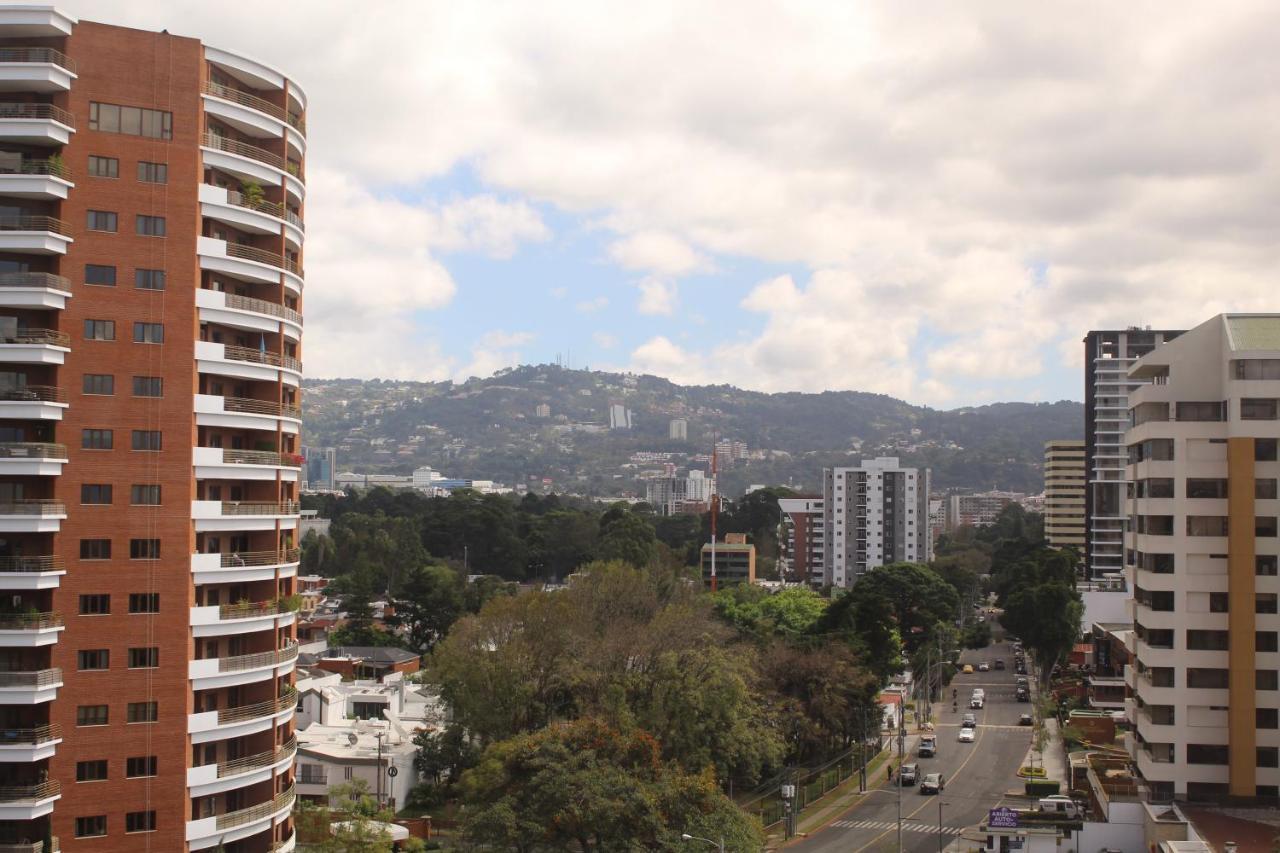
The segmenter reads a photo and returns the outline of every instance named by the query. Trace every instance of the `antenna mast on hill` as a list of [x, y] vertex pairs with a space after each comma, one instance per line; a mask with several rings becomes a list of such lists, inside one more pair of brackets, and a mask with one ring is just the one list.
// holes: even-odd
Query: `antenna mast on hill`
[[718, 508], [717, 480], [718, 466], [718, 455], [716, 451], [716, 445], [718, 441], [718, 432], [713, 431], [713, 443], [711, 463], [711, 474], [710, 497], [711, 501], [710, 514], [711, 548], [710, 587], [713, 593], [717, 591], [716, 557], [716, 539]]

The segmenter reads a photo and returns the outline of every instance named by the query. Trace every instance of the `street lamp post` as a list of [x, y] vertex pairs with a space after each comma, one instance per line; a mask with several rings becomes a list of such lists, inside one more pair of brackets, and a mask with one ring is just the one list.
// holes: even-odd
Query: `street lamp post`
[[938, 804], [939, 808], [938, 827], [938, 849], [939, 853], [942, 853], [944, 848], [943, 819], [943, 808], [946, 804], [939, 798]]
[[717, 848], [720, 853], [725, 853], [725, 847], [723, 837], [718, 842], [702, 837], [696, 836], [686, 833], [682, 833], [681, 839], [685, 841], [696, 840], [701, 841]]

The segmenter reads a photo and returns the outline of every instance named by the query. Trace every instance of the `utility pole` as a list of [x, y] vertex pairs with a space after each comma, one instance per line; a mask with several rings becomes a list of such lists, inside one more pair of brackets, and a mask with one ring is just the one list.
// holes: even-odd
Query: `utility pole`
[[867, 732], [867, 709], [865, 705], [861, 709], [862, 722], [861, 733], [861, 737], [859, 745], [860, 774], [859, 781], [859, 788], [861, 793], [865, 793], [867, 789], [866, 764], [866, 757], [865, 753]]
[[905, 734], [905, 720], [899, 728], [899, 753], [900, 757], [899, 772], [897, 780], [897, 790], [896, 794], [897, 806], [897, 848], [899, 852], [904, 849], [902, 843], [902, 788], [901, 769], [904, 761], [903, 754], [903, 750]]
[[376, 796], [379, 812], [383, 807], [383, 796], [382, 792], [383, 778], [382, 747], [382, 740], [385, 734], [379, 731], [375, 734], [377, 741], [376, 792]]

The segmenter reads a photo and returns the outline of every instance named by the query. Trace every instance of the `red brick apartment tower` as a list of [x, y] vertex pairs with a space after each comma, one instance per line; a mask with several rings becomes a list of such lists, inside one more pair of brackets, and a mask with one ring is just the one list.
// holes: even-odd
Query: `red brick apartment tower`
[[291, 607], [297, 569], [305, 94], [275, 68], [189, 38], [80, 21], [47, 6], [0, 7], [0, 853], [70, 851], [292, 851], [295, 617]]

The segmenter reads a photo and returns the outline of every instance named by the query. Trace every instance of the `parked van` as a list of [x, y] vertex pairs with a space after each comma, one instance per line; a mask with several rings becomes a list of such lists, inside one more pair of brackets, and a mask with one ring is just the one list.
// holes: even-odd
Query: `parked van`
[[936, 737], [932, 735], [923, 735], [920, 740], [917, 754], [921, 757], [936, 757]]
[[1070, 818], [1080, 818], [1080, 807], [1067, 795], [1052, 795], [1040, 799], [1037, 804], [1036, 810], [1042, 813], [1049, 813]]

